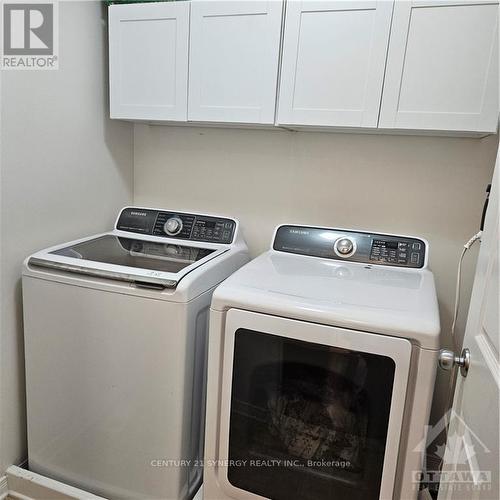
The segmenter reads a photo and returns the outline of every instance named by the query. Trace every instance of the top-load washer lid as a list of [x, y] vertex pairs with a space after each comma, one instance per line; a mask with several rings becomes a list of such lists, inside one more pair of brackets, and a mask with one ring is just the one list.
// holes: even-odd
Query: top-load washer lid
[[176, 286], [181, 277], [198, 265], [221, 253], [223, 250], [211, 248], [197, 247], [152, 241], [144, 239], [124, 237], [109, 233], [100, 236], [70, 244], [47, 252], [43, 255], [34, 255], [29, 260], [30, 265], [46, 267], [77, 273], [123, 281], [133, 282], [137, 284], [147, 284], [161, 288], [172, 288]]
[[136, 239], [108, 234], [100, 237], [72, 245], [50, 252], [51, 254], [97, 262], [129, 267], [137, 269], [154, 270], [170, 273], [177, 273], [184, 268], [213, 253], [214, 249], [201, 248]]
[[[212, 308], [221, 311], [236, 308], [329, 325], [411, 339], [424, 348], [438, 349], [440, 326], [434, 279], [427, 266], [427, 244], [423, 239], [326, 228], [313, 228], [301, 226], [281, 226], [276, 233], [272, 249], [240, 269], [217, 288], [212, 301]], [[412, 259], [413, 250], [419, 256]]]
[[120, 214], [114, 231], [51, 248], [35, 254], [29, 258], [29, 265], [46, 267], [71, 272], [165, 288], [174, 288], [182, 277], [197, 267], [227, 251], [236, 229], [236, 222], [230, 219], [190, 214], [181, 214], [141, 208], [126, 208]]

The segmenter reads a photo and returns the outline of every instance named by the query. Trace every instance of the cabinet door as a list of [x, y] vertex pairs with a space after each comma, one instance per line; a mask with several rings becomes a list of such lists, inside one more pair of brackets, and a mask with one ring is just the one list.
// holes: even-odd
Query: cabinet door
[[377, 127], [393, 3], [386, 0], [376, 1], [292, 0], [287, 3], [279, 100], [278, 123], [285, 124], [348, 127]]
[[486, 0], [474, 1], [453, 0], [453, 1], [428, 0], [396, 2], [393, 21], [379, 127], [387, 128], [494, 132], [497, 126], [498, 114], [498, 3]]
[[191, 7], [190, 57], [189, 86], [189, 104], [188, 119], [194, 121], [274, 124], [281, 26], [282, 2], [275, 0], [264, 1], [256, 0], [232, 0], [212, 1], [194, 0]]
[[187, 121], [187, 86], [188, 64], [189, 22], [189, 2], [170, 2], [164, 3], [113, 5], [109, 7], [110, 95], [111, 118], [155, 120], [168, 120]]

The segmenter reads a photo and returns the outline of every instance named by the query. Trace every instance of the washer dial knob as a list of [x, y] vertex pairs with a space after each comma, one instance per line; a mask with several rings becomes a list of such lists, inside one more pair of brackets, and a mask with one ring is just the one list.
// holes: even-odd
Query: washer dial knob
[[183, 227], [183, 223], [181, 219], [178, 217], [171, 217], [165, 222], [164, 226], [164, 230], [166, 234], [172, 236], [176, 235], [180, 233]]
[[334, 249], [337, 254], [341, 257], [349, 257], [356, 251], [355, 244], [352, 239], [346, 237], [342, 237], [337, 239], [334, 245]]

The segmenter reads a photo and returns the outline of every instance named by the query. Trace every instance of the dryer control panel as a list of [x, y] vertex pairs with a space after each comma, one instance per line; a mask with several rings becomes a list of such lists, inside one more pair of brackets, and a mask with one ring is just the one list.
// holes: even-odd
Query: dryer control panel
[[341, 229], [288, 225], [278, 227], [273, 244], [273, 250], [285, 252], [344, 261], [410, 268], [423, 268], [426, 260], [427, 245], [423, 240], [411, 237], [373, 233]]
[[122, 210], [116, 224], [116, 229], [136, 233], [187, 240], [226, 244], [232, 243], [236, 227], [236, 222], [230, 219], [204, 215], [129, 207]]

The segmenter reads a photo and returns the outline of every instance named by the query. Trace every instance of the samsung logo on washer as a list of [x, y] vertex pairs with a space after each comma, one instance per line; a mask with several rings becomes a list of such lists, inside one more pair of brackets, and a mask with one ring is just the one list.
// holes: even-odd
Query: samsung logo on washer
[[146, 217], [147, 215], [147, 213], [143, 212], [132, 211], [131, 213], [130, 211], [130, 215], [135, 216], [139, 216]]
[[290, 229], [290, 234], [297, 234], [304, 235], [308, 235], [310, 234], [309, 231], [296, 229]]

